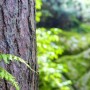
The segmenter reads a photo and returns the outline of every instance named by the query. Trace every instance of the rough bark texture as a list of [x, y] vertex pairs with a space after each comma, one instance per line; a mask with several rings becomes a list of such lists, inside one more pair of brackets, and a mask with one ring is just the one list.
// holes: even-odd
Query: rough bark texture
[[[13, 54], [22, 58], [28, 62], [34, 70], [37, 70], [36, 51], [36, 46], [35, 29], [35, 22], [34, 18], [35, 12], [35, 1], [33, 0], [0, 0], [0, 51], [2, 51], [2, 53], [6, 53]], [[12, 74], [16, 77], [16, 79], [18, 82], [21, 89], [22, 90], [37, 90], [37, 74], [29, 70], [24, 64], [20, 63], [11, 62], [9, 65], [4, 65], [2, 61], [0, 64], [1, 65], [5, 68]], [[10, 90], [11, 86], [9, 83], [4, 80], [0, 80], [0, 90]], [[14, 90], [14, 89], [15, 88], [11, 89]]]

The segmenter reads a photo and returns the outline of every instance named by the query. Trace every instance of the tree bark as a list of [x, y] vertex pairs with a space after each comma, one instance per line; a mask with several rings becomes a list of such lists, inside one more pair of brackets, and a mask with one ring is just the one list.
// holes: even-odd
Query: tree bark
[[[6, 53], [15, 55], [20, 57], [27, 61], [34, 70], [37, 71], [36, 51], [36, 40], [35, 33], [36, 35], [35, 28], [35, 1], [33, 0], [0, 0], [0, 51], [2, 51], [2, 53]], [[2, 62], [0, 65], [1, 65], [6, 69], [13, 75], [17, 78], [16, 79], [18, 82], [21, 89], [19, 90], [38, 90], [37, 87], [37, 74], [29, 70], [24, 64], [16, 62], [12, 62], [8, 65], [6, 65]], [[8, 82], [4, 80], [0, 80], [0, 90], [10, 90], [11, 87], [11, 86]], [[11, 89], [11, 90], [15, 90], [13, 89], [15, 88]]]

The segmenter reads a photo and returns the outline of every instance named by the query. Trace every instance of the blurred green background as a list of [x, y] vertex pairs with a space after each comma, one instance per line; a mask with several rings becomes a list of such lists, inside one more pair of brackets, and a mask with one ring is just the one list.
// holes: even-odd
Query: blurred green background
[[37, 55], [39, 66], [39, 90], [90, 90], [90, 0], [36, 0], [36, 17], [37, 31], [36, 29], [37, 35]]

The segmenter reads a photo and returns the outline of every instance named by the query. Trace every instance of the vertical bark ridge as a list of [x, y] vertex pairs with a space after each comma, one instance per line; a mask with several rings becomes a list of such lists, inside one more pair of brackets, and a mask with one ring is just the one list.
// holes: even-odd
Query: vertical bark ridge
[[[8, 52], [8, 48], [6, 47], [8, 47], [4, 33], [4, 27], [5, 27], [3, 14], [2, 5], [1, 7], [2, 2], [0, 2], [0, 52], [3, 53], [3, 52], [6, 53]], [[6, 90], [7, 89], [7, 85], [5, 80], [0, 80], [0, 90]], [[2, 62], [1, 61], [0, 66], [2, 66], [4, 68], [7, 66]], [[6, 48], [6, 49], [5, 50], [5, 48]]]

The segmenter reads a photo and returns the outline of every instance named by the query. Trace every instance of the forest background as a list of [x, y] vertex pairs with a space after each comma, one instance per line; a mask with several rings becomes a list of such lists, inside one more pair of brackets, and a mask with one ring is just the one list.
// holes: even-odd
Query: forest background
[[39, 69], [40, 74], [39, 79], [39, 89], [42, 90], [90, 90], [90, 0], [36, 0], [36, 8], [37, 34], [37, 45]]

